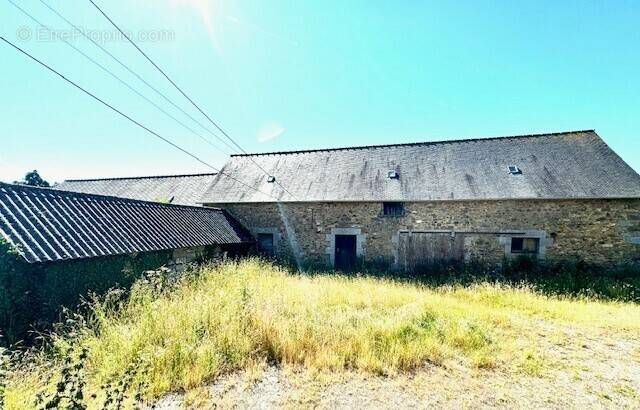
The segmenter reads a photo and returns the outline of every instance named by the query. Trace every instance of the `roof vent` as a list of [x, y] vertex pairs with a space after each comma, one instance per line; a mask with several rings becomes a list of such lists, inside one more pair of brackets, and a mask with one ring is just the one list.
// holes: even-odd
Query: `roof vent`
[[389, 170], [388, 173], [388, 178], [391, 179], [399, 179], [399, 173], [397, 171], [393, 170]]
[[511, 166], [508, 166], [509, 173], [513, 175], [517, 175], [522, 174], [522, 172], [520, 168], [514, 165], [509, 165]]
[[268, 176], [267, 181], [269, 183], [275, 183], [276, 179], [275, 176]]

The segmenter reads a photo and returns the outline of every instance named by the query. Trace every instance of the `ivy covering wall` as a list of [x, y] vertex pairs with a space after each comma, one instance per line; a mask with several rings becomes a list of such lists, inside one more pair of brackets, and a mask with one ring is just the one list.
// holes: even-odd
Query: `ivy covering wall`
[[171, 251], [156, 252], [117, 256], [101, 257], [74, 261], [39, 264], [27, 264], [7, 243], [0, 239], [0, 346], [14, 344], [20, 341], [32, 342], [35, 330], [42, 331], [58, 319], [63, 307], [72, 308], [76, 307], [83, 297], [91, 293], [101, 294], [114, 287], [127, 288], [145, 271], [157, 268], [167, 263], [171, 256]]

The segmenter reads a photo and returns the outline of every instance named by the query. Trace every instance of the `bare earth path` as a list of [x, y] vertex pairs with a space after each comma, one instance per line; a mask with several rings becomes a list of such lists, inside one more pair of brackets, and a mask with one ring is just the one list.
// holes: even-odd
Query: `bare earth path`
[[623, 332], [600, 328], [588, 329], [558, 324], [552, 321], [541, 321], [532, 323], [536, 330], [538, 350], [544, 352], [538, 373], [534, 362], [532, 371], [523, 372], [504, 364], [491, 369], [476, 369], [465, 364], [450, 361], [438, 366], [428, 365], [414, 373], [383, 377], [347, 372], [332, 374], [310, 374], [306, 371], [266, 366], [257, 372], [232, 374], [219, 380], [214, 384], [184, 395], [169, 395], [159, 402], [156, 408], [165, 409], [194, 408], [242, 408], [259, 409], [282, 408], [363, 409], [434, 408], [524, 408], [529, 409], [570, 408], [576, 409], [611, 408], [640, 409], [640, 335], [633, 332]]

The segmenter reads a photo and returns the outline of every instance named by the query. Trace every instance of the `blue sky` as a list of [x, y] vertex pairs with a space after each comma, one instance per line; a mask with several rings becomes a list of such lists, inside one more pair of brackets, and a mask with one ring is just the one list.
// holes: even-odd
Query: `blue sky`
[[[120, 25], [130, 31], [149, 55], [248, 151], [268, 151], [521, 134], [594, 128], [635, 170], [640, 170], [640, 33], [640, 2], [636, 1], [486, 1], [330, 1], [96, 0]], [[49, 180], [137, 175], [204, 172], [208, 169], [114, 114], [9, 48], [0, 44], [2, 68], [0, 79], [0, 180], [11, 181], [36, 168]], [[225, 162], [225, 157], [51, 35], [16, 10], [7, 0], [0, 0], [0, 33], [156, 131], [219, 167]], [[44, 0], [95, 37], [104, 39], [103, 45], [195, 118], [199, 114], [127, 43], [114, 38], [113, 29], [86, 0]], [[73, 37], [70, 41], [187, 125], [216, 141], [85, 39]], [[38, 0], [15, 0], [19, 5], [47, 25], [65, 35], [69, 27]]]

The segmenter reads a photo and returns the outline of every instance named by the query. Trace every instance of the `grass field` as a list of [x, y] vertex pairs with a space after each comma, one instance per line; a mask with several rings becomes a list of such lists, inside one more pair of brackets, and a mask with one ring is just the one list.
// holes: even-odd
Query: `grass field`
[[[460, 383], [464, 380], [446, 380], [457, 371], [487, 379], [487, 386], [500, 377], [530, 383], [563, 374], [573, 383], [587, 382], [596, 400], [612, 400], [612, 404], [634, 403], [640, 396], [640, 304], [545, 296], [528, 288], [485, 283], [466, 286], [427, 286], [390, 279], [333, 275], [296, 275], [258, 259], [200, 268], [169, 287], [160, 276], [139, 282], [128, 295], [116, 292], [93, 304], [86, 317], [73, 316], [51, 336], [49, 348], [12, 358], [4, 397], [6, 409], [21, 409], [32, 406], [40, 392], [42, 404], [57, 398], [62, 403], [80, 392], [90, 408], [101, 408], [106, 398], [127, 403], [136, 396], [151, 400], [172, 392], [184, 392], [203, 401], [203, 387], [240, 373], [259, 379], [264, 369], [291, 369], [291, 373], [324, 381], [323, 388], [330, 388], [326, 378], [344, 381], [344, 374], [387, 381], [432, 377], [443, 369], [458, 369], [443, 373], [441, 383]], [[617, 358], [624, 368], [615, 374], [605, 370]], [[478, 384], [470, 379], [466, 381], [470, 389]], [[300, 397], [310, 395], [294, 389]], [[591, 383], [590, 376], [603, 383]], [[565, 391], [558, 384], [558, 395]], [[584, 352], [586, 344], [593, 351]]]

